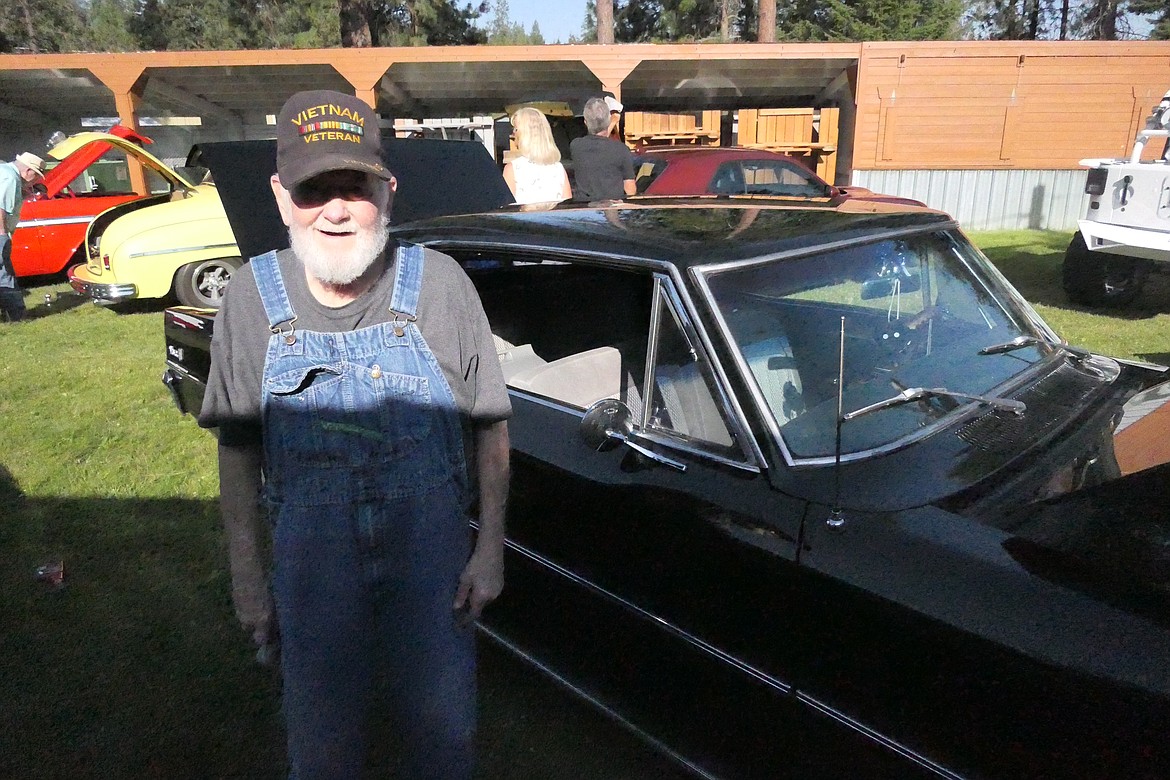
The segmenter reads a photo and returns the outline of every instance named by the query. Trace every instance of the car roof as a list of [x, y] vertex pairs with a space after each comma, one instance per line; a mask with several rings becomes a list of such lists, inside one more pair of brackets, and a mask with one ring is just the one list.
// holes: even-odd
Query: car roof
[[537, 211], [514, 208], [487, 213], [443, 217], [397, 227], [394, 234], [401, 239], [450, 247], [482, 248], [503, 247], [540, 250], [542, 257], [585, 256], [656, 261], [681, 268], [752, 259], [907, 231], [954, 227], [953, 219], [940, 211], [898, 204], [847, 201], [839, 205], [779, 203], [765, 198], [698, 197], [621, 201], [605, 204], [564, 204], [549, 210]]
[[643, 147], [635, 150], [635, 156], [645, 158], [682, 159], [709, 159], [714, 158], [718, 160], [749, 159], [777, 159], [794, 160], [793, 156], [777, 152], [761, 149], [753, 149], [742, 147]]

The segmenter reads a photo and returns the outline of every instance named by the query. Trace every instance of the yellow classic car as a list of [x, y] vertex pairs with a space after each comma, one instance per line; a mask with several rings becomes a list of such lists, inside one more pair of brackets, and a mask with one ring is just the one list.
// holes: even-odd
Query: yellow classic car
[[214, 183], [202, 180], [201, 172], [195, 168], [172, 169], [159, 159], [132, 144], [118, 144], [171, 182], [171, 191], [109, 209], [97, 217], [89, 227], [86, 238], [86, 262], [70, 268], [68, 275], [72, 288], [105, 306], [135, 299], [163, 298], [173, 294], [184, 305], [217, 308], [231, 276], [243, 261]]

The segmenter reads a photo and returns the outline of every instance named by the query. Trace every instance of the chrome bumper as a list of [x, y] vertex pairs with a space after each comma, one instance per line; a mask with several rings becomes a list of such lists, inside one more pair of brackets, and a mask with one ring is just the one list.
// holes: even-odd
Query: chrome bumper
[[137, 290], [136, 285], [130, 283], [120, 284], [108, 284], [92, 282], [76, 277], [71, 269], [68, 275], [71, 287], [77, 292], [93, 299], [95, 303], [102, 304], [115, 303], [137, 298]]

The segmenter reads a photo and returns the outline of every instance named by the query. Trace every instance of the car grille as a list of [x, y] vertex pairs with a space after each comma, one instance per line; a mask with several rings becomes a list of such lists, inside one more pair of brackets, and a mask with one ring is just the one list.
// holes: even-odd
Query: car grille
[[1041, 439], [1069, 416], [1070, 410], [1075, 409], [1100, 386], [1101, 381], [1080, 371], [1065, 363], [1015, 398], [1025, 403], [1028, 410], [1021, 416], [991, 411], [958, 428], [956, 435], [969, 445], [988, 452], [1015, 453]]

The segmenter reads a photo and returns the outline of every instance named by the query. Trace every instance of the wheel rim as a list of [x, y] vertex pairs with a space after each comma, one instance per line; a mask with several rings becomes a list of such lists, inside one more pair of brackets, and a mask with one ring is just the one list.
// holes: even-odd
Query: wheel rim
[[220, 264], [212, 264], [203, 268], [196, 276], [195, 290], [202, 297], [209, 301], [217, 302], [221, 300], [232, 273], [232, 269]]

